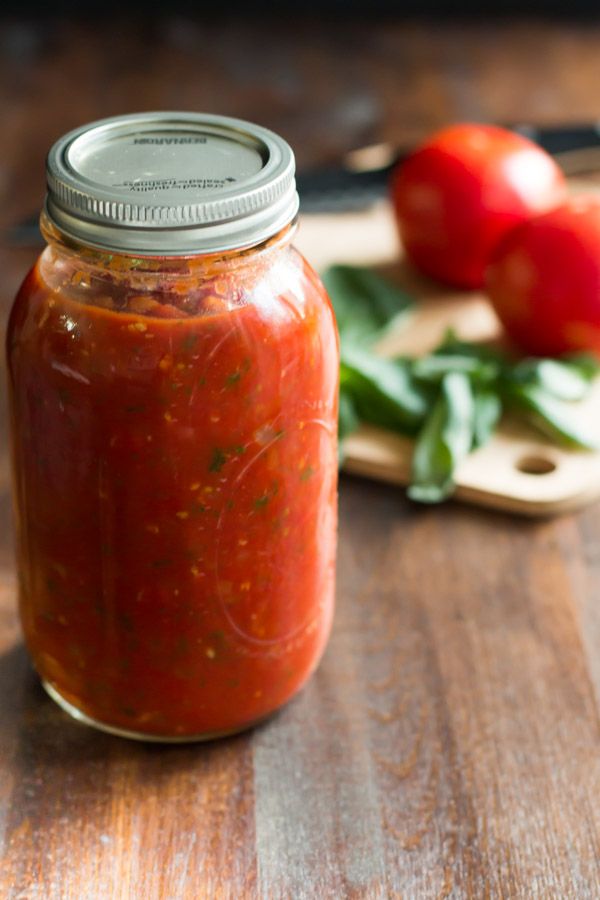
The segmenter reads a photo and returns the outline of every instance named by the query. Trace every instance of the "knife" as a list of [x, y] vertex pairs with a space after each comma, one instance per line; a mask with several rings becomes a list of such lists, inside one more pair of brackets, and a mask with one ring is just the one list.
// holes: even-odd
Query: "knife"
[[[379, 144], [353, 151], [345, 156], [340, 166], [301, 171], [296, 178], [303, 212], [356, 211], [368, 206], [385, 196], [388, 188], [390, 174], [395, 166], [410, 154], [411, 149], [399, 150], [388, 144]], [[568, 175], [581, 174], [600, 168], [600, 127], [600, 123], [568, 126], [540, 127], [524, 124], [512, 125], [511, 129], [532, 140], [553, 156]]]
[[[357, 211], [367, 208], [386, 195], [391, 172], [395, 166], [410, 154], [411, 148], [398, 149], [391, 144], [378, 144], [348, 152], [339, 165], [303, 170], [297, 173], [296, 180], [301, 203], [301, 211], [305, 213]], [[542, 127], [525, 124], [509, 126], [513, 130], [532, 140], [553, 156], [568, 175], [583, 174], [600, 168], [600, 122], [577, 125]], [[3, 236], [4, 242], [14, 246], [36, 246], [43, 243], [39, 229], [37, 216], [32, 216], [4, 231]]]

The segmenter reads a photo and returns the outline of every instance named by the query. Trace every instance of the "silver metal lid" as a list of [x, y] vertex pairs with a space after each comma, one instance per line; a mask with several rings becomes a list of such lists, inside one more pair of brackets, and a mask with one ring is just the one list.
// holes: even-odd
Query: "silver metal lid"
[[66, 134], [53, 145], [47, 159], [48, 192], [45, 209], [52, 223], [64, 234], [91, 246], [134, 255], [191, 255], [251, 246], [275, 234], [295, 217], [299, 206], [294, 177], [295, 163], [292, 150], [284, 140], [265, 128], [234, 118], [185, 112], [153, 112], [120, 116], [94, 122]]

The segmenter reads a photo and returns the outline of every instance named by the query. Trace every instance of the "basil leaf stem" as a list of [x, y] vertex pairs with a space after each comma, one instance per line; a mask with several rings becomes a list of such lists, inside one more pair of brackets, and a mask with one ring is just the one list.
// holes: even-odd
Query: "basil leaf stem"
[[502, 414], [502, 403], [499, 395], [495, 392], [493, 387], [475, 388], [474, 399], [473, 449], [484, 446], [490, 439], [494, 432]]
[[457, 467], [470, 451], [473, 443], [475, 416], [475, 403], [470, 380], [464, 373], [454, 372], [445, 375], [441, 383], [439, 395], [416, 441], [412, 464], [411, 483], [408, 489], [408, 495], [411, 499], [426, 503], [436, 503], [448, 497], [454, 489], [453, 475]]

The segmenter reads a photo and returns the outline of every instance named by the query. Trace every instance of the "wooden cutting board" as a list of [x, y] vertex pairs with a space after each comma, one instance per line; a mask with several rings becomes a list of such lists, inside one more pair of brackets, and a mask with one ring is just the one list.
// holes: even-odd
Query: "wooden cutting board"
[[[443, 288], [417, 275], [403, 260], [389, 203], [383, 201], [364, 212], [302, 216], [297, 245], [319, 271], [334, 263], [375, 266], [420, 300], [410, 320], [388, 336], [378, 348], [383, 355], [419, 355], [432, 349], [439, 343], [449, 326], [463, 339], [488, 341], [500, 335], [500, 324], [483, 294], [462, 292]], [[600, 452], [566, 450], [549, 443], [524, 426], [506, 421], [489, 443], [469, 456], [456, 472], [456, 497], [476, 504], [531, 516], [553, 515], [584, 506], [600, 497]], [[344, 470], [399, 485], [407, 485], [412, 453], [412, 440], [364, 425], [345, 442]], [[591, 419], [600, 439], [600, 380], [587, 400], [578, 405], [581, 416]]]

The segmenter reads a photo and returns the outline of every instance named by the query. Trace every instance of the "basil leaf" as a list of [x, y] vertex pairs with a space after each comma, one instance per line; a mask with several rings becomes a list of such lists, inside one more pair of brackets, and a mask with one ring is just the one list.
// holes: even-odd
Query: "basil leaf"
[[499, 366], [494, 360], [483, 360], [476, 357], [459, 354], [444, 354], [436, 352], [428, 356], [415, 360], [413, 364], [413, 373], [418, 379], [435, 382], [440, 381], [447, 373], [458, 372], [469, 376], [475, 381], [485, 383], [491, 382], [499, 375]]
[[502, 414], [502, 404], [500, 398], [493, 388], [481, 388], [475, 390], [474, 399], [473, 449], [484, 446], [490, 439], [494, 432]]
[[356, 346], [342, 348], [341, 383], [345, 390], [350, 392], [360, 419], [379, 426], [404, 433], [413, 434], [418, 430], [426, 415], [430, 402], [430, 393], [425, 386], [419, 385], [412, 376], [411, 363], [381, 358]]
[[322, 279], [333, 304], [342, 343], [356, 343], [365, 344], [383, 336], [388, 329], [407, 314], [413, 304], [412, 298], [402, 289], [367, 268], [336, 265], [326, 270]]
[[349, 390], [344, 388], [341, 384], [339, 398], [338, 431], [338, 457], [340, 464], [343, 460], [343, 443], [344, 439], [358, 428], [360, 421], [353, 398]]
[[453, 475], [457, 466], [469, 453], [473, 443], [475, 408], [472, 390], [468, 377], [462, 373], [453, 372], [445, 375], [442, 381], [439, 395], [417, 439], [413, 456], [411, 482], [407, 492], [410, 499], [425, 503], [436, 503], [446, 498], [452, 493], [454, 486]]
[[595, 355], [582, 352], [568, 355], [561, 357], [561, 361], [573, 368], [590, 383], [600, 372], [600, 361]]
[[567, 403], [556, 398], [537, 385], [521, 385], [513, 383], [506, 383], [503, 388], [503, 394], [508, 406], [527, 414], [527, 420], [546, 435], [559, 443], [575, 448], [594, 449], [600, 448], [598, 437], [588, 430], [580, 415]]
[[509, 375], [510, 379], [522, 384], [537, 384], [553, 396], [566, 401], [576, 401], [582, 399], [589, 391], [591, 377], [589, 368], [561, 360], [547, 359], [525, 359], [511, 369]]
[[486, 362], [491, 362], [495, 363], [500, 367], [506, 364], [506, 355], [504, 354], [494, 346], [484, 343], [477, 343], [459, 339], [456, 334], [452, 329], [448, 329], [441, 343], [433, 352], [434, 355], [455, 356], [462, 356]]
[[335, 308], [341, 340], [339, 431], [340, 462], [343, 455], [343, 441], [362, 421], [416, 437], [409, 497], [423, 503], [436, 503], [448, 497], [454, 489], [454, 471], [471, 449], [483, 446], [492, 437], [505, 407], [514, 411], [555, 441], [576, 448], [600, 448], [600, 435], [595, 434], [579, 411], [569, 404], [587, 395], [592, 381], [600, 372], [600, 362], [594, 357], [582, 354], [552, 359], [515, 359], [491, 345], [462, 341], [450, 330], [435, 351], [422, 359], [386, 359], [373, 354], [370, 346], [411, 309], [412, 299], [402, 290], [367, 268], [334, 265], [322, 276]]

